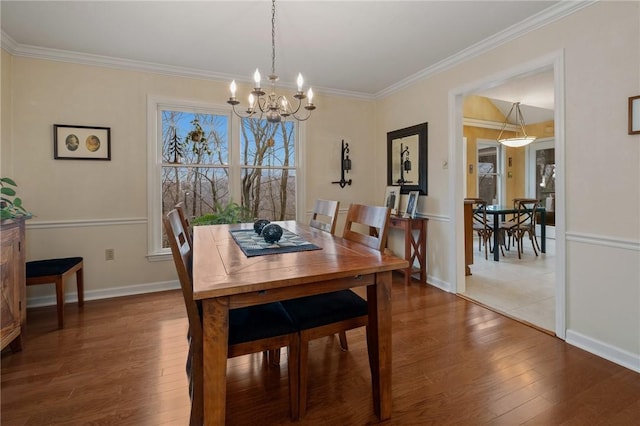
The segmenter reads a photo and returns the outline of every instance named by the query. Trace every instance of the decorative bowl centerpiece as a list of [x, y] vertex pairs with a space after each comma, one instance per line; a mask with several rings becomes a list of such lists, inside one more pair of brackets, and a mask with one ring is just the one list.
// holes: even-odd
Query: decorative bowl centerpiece
[[283, 234], [283, 230], [278, 224], [268, 223], [262, 230], [262, 234], [261, 234], [264, 238], [265, 242], [272, 244], [278, 242]]
[[261, 235], [261, 233], [264, 227], [270, 223], [270, 221], [266, 219], [259, 219], [254, 222], [254, 231], [259, 235]]

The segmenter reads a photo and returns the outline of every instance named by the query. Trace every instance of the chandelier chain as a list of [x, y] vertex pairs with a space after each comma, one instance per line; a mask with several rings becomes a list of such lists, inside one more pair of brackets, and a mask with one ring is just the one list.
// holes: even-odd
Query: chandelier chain
[[275, 47], [275, 0], [272, 0], [272, 23], [271, 21], [272, 27], [271, 37], [272, 39], [272, 75], [275, 75], [275, 58], [276, 54]]

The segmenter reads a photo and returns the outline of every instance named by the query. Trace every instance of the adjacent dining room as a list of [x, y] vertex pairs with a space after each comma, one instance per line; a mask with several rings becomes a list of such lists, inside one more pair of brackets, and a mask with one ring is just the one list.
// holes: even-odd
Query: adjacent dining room
[[[552, 334], [556, 328], [556, 264], [555, 237], [556, 195], [556, 168], [554, 138], [554, 89], [553, 70], [545, 70], [522, 77], [509, 79], [496, 86], [465, 98], [463, 112], [465, 122], [464, 133], [464, 163], [465, 203], [471, 208], [470, 223], [465, 223], [466, 228], [472, 226], [474, 231], [466, 230], [472, 241], [466, 241], [468, 253], [472, 258], [473, 264], [467, 268], [464, 291], [459, 293], [464, 297]], [[499, 141], [520, 136], [525, 142], [517, 141], [508, 145]], [[523, 208], [518, 214], [518, 205], [528, 200], [530, 204], [521, 204]], [[524, 140], [525, 136], [533, 140]]]

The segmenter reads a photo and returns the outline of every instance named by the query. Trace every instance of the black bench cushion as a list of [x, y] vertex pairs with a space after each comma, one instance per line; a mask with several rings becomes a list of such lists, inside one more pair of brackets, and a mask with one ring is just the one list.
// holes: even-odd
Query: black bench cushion
[[366, 300], [350, 290], [343, 290], [330, 293], [304, 297], [283, 301], [282, 303], [298, 328], [304, 330], [337, 322], [369, 314]]
[[26, 277], [29, 278], [53, 275], [60, 275], [79, 263], [83, 261], [83, 257], [72, 257], [68, 258], [63, 258], [43, 260], [33, 261], [26, 262]]

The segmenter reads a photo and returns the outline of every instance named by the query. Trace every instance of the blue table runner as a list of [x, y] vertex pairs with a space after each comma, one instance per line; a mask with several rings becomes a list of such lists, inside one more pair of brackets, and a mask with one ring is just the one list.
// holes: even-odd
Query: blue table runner
[[265, 242], [264, 238], [256, 233], [254, 230], [245, 229], [241, 230], [233, 230], [229, 231], [231, 235], [240, 248], [247, 257], [251, 257], [272, 254], [288, 253], [315, 250], [320, 250], [321, 248], [307, 241], [303, 238], [292, 232], [283, 228], [283, 234], [280, 240], [276, 243], [272, 244]]

